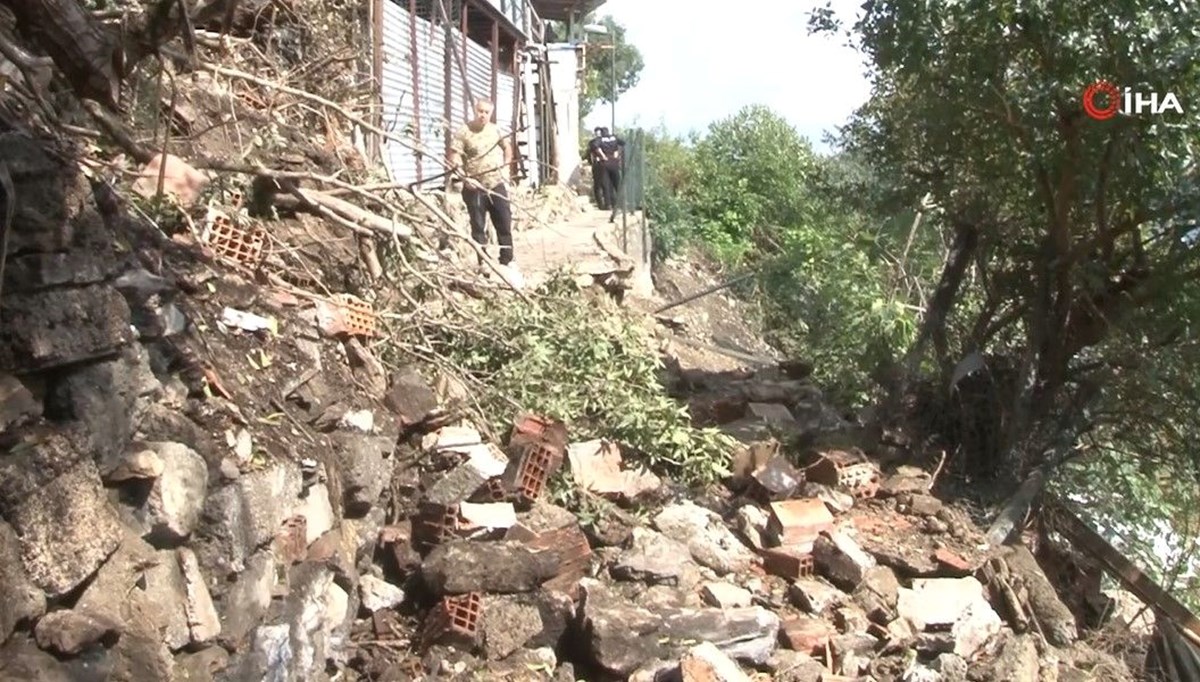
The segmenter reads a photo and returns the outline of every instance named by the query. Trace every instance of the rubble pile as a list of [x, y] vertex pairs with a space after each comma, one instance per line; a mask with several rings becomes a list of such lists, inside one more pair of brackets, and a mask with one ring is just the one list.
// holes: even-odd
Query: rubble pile
[[[241, 262], [258, 242], [170, 238], [149, 222], [135, 219], [103, 182], [93, 185], [30, 138], [4, 133], [0, 144], [17, 196], [0, 309], [0, 664], [0, 679], [223, 680], [486, 679], [490, 680], [995, 679], [1087, 679], [1088, 671], [1117, 664], [1077, 642], [1077, 626], [1028, 552], [1020, 547], [988, 552], [965, 514], [928, 495], [930, 475], [914, 469], [884, 473], [860, 450], [823, 448], [800, 460], [771, 442], [756, 442], [731, 455], [729, 490], [694, 497], [635, 465], [616, 442], [572, 442], [567, 426], [547, 416], [517, 415], [510, 434], [480, 434], [456, 408], [472, 396], [453, 376], [420, 366], [390, 366], [372, 342], [384, 322], [371, 306], [343, 295], [305, 296]], [[779, 402], [760, 381], [739, 389], [759, 406]], [[833, 429], [832, 417], [796, 427]], [[814, 415], [832, 413], [811, 394]]]

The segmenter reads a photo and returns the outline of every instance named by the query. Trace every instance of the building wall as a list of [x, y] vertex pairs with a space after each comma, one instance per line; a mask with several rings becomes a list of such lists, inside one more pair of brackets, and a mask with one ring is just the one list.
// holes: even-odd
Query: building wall
[[[380, 158], [397, 183], [428, 183], [427, 187], [442, 186], [447, 138], [470, 118], [473, 98], [494, 97], [497, 123], [505, 133], [513, 133], [519, 154], [529, 179], [536, 183], [548, 160], [539, 154], [537, 130], [547, 122], [536, 120], [538, 107], [528, 105], [538, 74], [527, 69], [522, 55], [530, 33], [521, 27], [539, 23], [526, 0], [477, 0], [491, 6], [506, 19], [494, 21], [504, 45], [515, 44], [515, 49], [493, 55], [490, 18], [483, 7], [471, 7], [466, 11], [473, 38], [464, 35], [461, 8], [465, 0], [382, 0], [377, 25], [376, 45], [383, 57], [376, 60], [380, 87], [380, 126], [401, 139], [383, 139], [379, 145]], [[486, 27], [487, 45], [477, 38], [481, 26]]]
[[557, 159], [558, 183], [571, 186], [579, 181], [581, 169], [579, 116], [580, 94], [578, 73], [579, 62], [576, 44], [566, 43], [547, 44], [551, 86], [554, 102], [554, 112], [557, 129]]

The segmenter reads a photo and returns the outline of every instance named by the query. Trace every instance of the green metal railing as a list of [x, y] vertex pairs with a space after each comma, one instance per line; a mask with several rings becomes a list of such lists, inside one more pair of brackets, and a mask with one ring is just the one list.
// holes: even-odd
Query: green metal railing
[[[624, 136], [626, 144], [623, 162], [623, 177], [618, 201], [622, 210], [621, 232], [622, 236], [622, 250], [640, 260], [644, 259], [643, 254], [648, 253], [646, 216], [644, 211], [647, 169], [646, 158], [646, 135], [643, 129], [632, 129]], [[631, 225], [628, 218], [630, 213], [635, 213], [635, 223]]]

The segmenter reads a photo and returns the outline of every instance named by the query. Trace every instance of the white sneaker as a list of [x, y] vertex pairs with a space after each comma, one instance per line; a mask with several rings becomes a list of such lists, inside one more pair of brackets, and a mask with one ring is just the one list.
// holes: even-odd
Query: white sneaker
[[518, 290], [523, 289], [525, 285], [525, 281], [523, 276], [515, 265], [510, 264], [508, 265], [497, 265], [501, 275], [509, 285]]

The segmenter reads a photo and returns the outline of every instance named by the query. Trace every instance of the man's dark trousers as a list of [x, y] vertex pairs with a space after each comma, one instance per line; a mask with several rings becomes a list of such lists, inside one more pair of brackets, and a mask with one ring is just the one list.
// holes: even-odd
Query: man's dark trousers
[[513, 260], [513, 244], [511, 226], [511, 211], [506, 186], [501, 182], [489, 191], [468, 185], [463, 188], [462, 195], [467, 208], [473, 239], [482, 246], [486, 246], [488, 242], [487, 227], [487, 218], [490, 214], [500, 248], [499, 263], [505, 266]]
[[610, 162], [602, 164], [602, 173], [604, 177], [603, 190], [605, 201], [602, 210], [612, 209], [614, 217], [618, 207], [617, 200], [620, 192], [622, 177], [620, 162]]
[[592, 162], [593, 195], [596, 206], [601, 210], [607, 210], [609, 205], [606, 201], [606, 194], [604, 188], [606, 182], [604, 165], [601, 161]]

